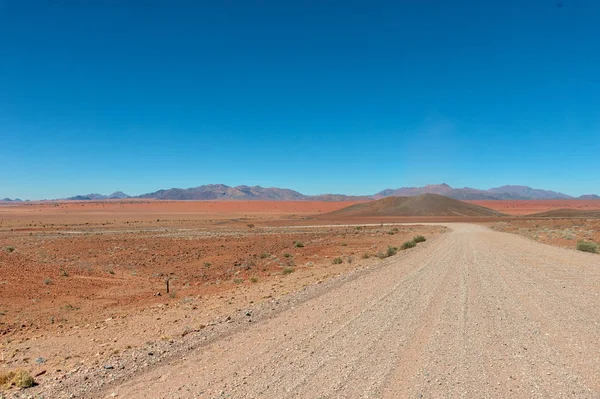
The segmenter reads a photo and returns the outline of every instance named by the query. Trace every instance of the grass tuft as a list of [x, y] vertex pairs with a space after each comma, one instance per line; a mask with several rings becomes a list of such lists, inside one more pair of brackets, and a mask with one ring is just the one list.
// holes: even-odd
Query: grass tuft
[[292, 267], [284, 267], [282, 273], [285, 275], [287, 275], [292, 273], [296, 270]]
[[335, 264], [342, 264], [343, 262], [342, 258], [341, 257], [337, 257], [333, 259], [332, 263]]
[[414, 237], [413, 240], [416, 243], [425, 242], [426, 240], [426, 238], [425, 237], [421, 235], [418, 235]]
[[577, 250], [587, 252], [594, 253], [598, 253], [598, 244], [597, 244], [593, 242], [587, 242], [582, 240], [577, 243]]
[[417, 245], [415, 241], [411, 240], [412, 241], [407, 241], [402, 244], [400, 248], [403, 250], [415, 247]]

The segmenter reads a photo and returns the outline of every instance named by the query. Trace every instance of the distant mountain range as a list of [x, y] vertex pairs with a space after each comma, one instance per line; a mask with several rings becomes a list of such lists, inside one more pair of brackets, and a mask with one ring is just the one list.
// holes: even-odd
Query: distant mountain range
[[327, 194], [312, 196], [305, 195], [291, 189], [271, 188], [266, 188], [259, 186], [248, 186], [244, 185], [233, 187], [221, 184], [211, 184], [193, 188], [183, 189], [176, 188], [158, 191], [138, 196], [137, 198], [157, 199], [168, 200], [243, 200], [285, 200], [298, 201], [302, 200], [337, 201], [342, 201], [363, 200], [370, 198], [366, 196], [350, 196], [338, 194]]
[[118, 191], [109, 195], [105, 195], [94, 193], [83, 195], [77, 195], [73, 197], [65, 198], [68, 200], [93, 200], [116, 199], [122, 199], [131, 198], [130, 196], [120, 191]]
[[452, 198], [462, 200], [494, 200], [555, 199], [600, 199], [600, 197], [592, 194], [579, 197], [573, 197], [560, 192], [538, 189], [534, 189], [526, 186], [508, 185], [484, 190], [466, 187], [464, 188], [453, 188], [446, 184], [439, 184], [435, 185], [429, 185], [422, 187], [406, 187], [398, 189], [388, 189], [374, 195], [373, 198], [382, 198], [390, 196], [415, 196], [428, 193], [443, 195]]
[[[404, 187], [396, 189], [387, 189], [370, 196], [351, 196], [339, 194], [305, 195], [294, 190], [271, 187], [249, 186], [244, 185], [233, 187], [222, 184], [213, 184], [184, 189], [178, 188], [164, 189], [154, 192], [132, 197], [120, 191], [105, 195], [95, 193], [70, 197], [65, 199], [78, 201], [134, 198], [168, 200], [284, 200], [300, 201], [304, 200], [325, 201], [357, 201], [390, 197], [405, 197], [418, 196], [424, 194], [436, 194], [460, 200], [513, 200], [564, 199], [600, 199], [600, 196], [593, 194], [583, 195], [579, 197], [573, 197], [563, 193], [540, 189], [536, 189], [525, 186], [507, 185], [486, 190], [471, 188], [454, 188], [444, 183], [419, 187]], [[1, 201], [22, 201], [18, 199], [13, 200], [6, 198]]]

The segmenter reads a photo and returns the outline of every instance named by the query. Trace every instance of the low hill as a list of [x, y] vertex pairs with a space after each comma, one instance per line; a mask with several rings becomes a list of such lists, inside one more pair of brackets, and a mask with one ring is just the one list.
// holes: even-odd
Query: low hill
[[385, 216], [497, 216], [501, 216], [502, 214], [486, 207], [470, 204], [444, 196], [435, 194], [425, 194], [413, 197], [389, 197], [374, 201], [354, 205], [332, 212], [321, 215], [321, 217], [362, 217]]
[[582, 195], [578, 197], [578, 199], [583, 200], [596, 200], [600, 199], [600, 196], [593, 194], [585, 194], [587, 195]]
[[534, 214], [527, 215], [527, 217], [532, 217], [555, 218], [600, 218], [600, 210], [590, 210], [570, 209], [563, 208]]
[[109, 195], [107, 198], [112, 199], [125, 199], [130, 198], [130, 196], [121, 191], [117, 191]]

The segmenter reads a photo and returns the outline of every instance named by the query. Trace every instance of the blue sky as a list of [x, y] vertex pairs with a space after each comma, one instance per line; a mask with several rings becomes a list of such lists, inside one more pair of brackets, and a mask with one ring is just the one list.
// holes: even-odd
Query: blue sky
[[561, 191], [574, 195], [600, 191], [600, 2], [592, 0], [464, 1], [134, 1], [118, 0], [60, 1], [0, 0], [0, 197], [53, 198], [92, 192], [140, 194], [162, 188], [195, 186], [212, 183], [289, 187], [307, 194], [325, 193], [370, 194], [386, 188], [445, 182], [456, 187], [488, 188], [504, 184], [521, 184]]

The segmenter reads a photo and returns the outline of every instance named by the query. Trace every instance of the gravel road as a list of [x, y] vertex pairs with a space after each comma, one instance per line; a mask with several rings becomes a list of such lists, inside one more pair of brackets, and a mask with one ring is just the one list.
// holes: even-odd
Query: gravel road
[[97, 397], [142, 398], [506, 398], [600, 398], [600, 256], [539, 244], [515, 235], [494, 232], [482, 226], [463, 224], [448, 224], [452, 231], [391, 258], [355, 278], [268, 319], [253, 323], [237, 332], [105, 390]]

